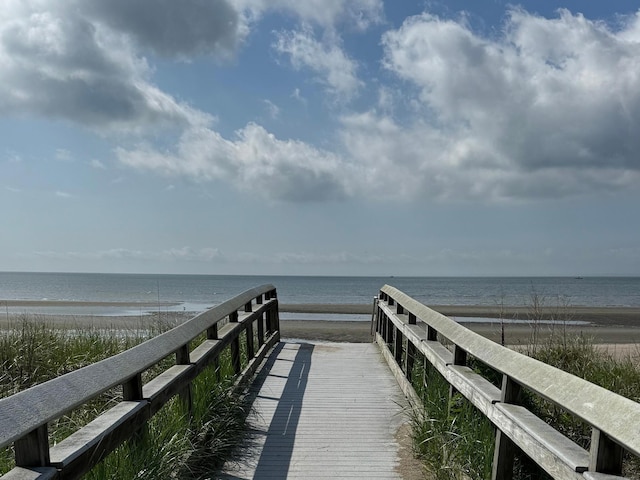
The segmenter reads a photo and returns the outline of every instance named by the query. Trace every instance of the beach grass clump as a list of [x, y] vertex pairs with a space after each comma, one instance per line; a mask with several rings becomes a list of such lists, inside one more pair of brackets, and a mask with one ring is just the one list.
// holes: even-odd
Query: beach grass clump
[[148, 480], [161, 478], [192, 479], [211, 478], [231, 452], [240, 442], [244, 429], [245, 412], [243, 403], [239, 398], [228, 393], [232, 376], [230, 361], [225, 360], [217, 370], [210, 366], [194, 381], [191, 392], [193, 401], [190, 409], [182, 396], [175, 397], [162, 408], [137, 435], [120, 446], [84, 477], [88, 480], [117, 480], [125, 478]]
[[[412, 383], [424, 406], [424, 415], [414, 415], [413, 428], [414, 444], [417, 455], [423, 460], [429, 472], [439, 479], [491, 479], [491, 465], [495, 440], [494, 429], [489, 421], [459, 394], [450, 395], [450, 386], [434, 367], [424, 362], [424, 358], [418, 354], [412, 374]], [[635, 401], [640, 401], [640, 349], [635, 355], [621, 358], [598, 348], [590, 337], [568, 335], [564, 329], [559, 328], [550, 336], [534, 336], [536, 344], [530, 343], [524, 348], [524, 352], [535, 358]], [[585, 449], [590, 449], [591, 427], [565, 410], [524, 388], [522, 401], [526, 407], [543, 420]], [[543, 480], [552, 478], [523, 453], [517, 451], [514, 468], [514, 480]], [[500, 385], [501, 375], [470, 357], [468, 365], [496, 385]], [[640, 479], [640, 463], [637, 458], [625, 454], [623, 473], [627, 479]]]
[[417, 362], [412, 374], [412, 383], [424, 406], [424, 413], [413, 416], [413, 437], [416, 454], [424, 463], [429, 471], [436, 478], [445, 480], [480, 479], [490, 478], [494, 444], [493, 424], [459, 393], [450, 396], [449, 384], [433, 367]]
[[[216, 365], [205, 369], [192, 384], [190, 394], [180, 395], [170, 401], [131, 439], [116, 449], [85, 476], [90, 479], [110, 479], [203, 478], [209, 476], [241, 438], [244, 426], [245, 409], [240, 399], [228, 393], [234, 378], [230, 352], [228, 347]], [[71, 330], [51, 326], [42, 318], [23, 316], [0, 332], [0, 397], [8, 396], [37, 384], [119, 353], [171, 328], [168, 322], [124, 332], [120, 329], [77, 327]], [[56, 443], [89, 422], [122, 399], [121, 389], [117, 388], [103, 394], [49, 425], [50, 441]], [[12, 448], [0, 449], [0, 475], [15, 467]], [[172, 354], [142, 376], [145, 382], [176, 362]], [[191, 397], [191, 407], [186, 401]], [[246, 351], [246, 345], [240, 347]]]

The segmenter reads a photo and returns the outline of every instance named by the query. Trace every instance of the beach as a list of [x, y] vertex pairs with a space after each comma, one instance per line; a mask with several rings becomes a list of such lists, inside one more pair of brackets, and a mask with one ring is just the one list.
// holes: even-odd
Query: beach
[[[571, 307], [561, 310], [555, 307], [540, 308], [536, 315], [541, 319], [556, 320], [556, 324], [538, 324], [539, 338], [543, 339], [552, 334], [565, 331], [570, 335], [585, 335], [598, 344], [640, 344], [640, 308], [616, 307]], [[373, 304], [280, 304], [280, 312], [287, 313], [288, 319], [281, 321], [282, 338], [353, 342], [371, 342], [371, 325], [369, 321], [322, 320], [322, 314], [341, 315], [359, 315], [366, 319], [371, 317]], [[509, 307], [440, 305], [430, 307], [443, 314], [452, 317], [472, 330], [499, 343], [501, 339], [501, 318], [508, 320], [518, 320], [523, 323], [504, 323], [505, 343], [511, 345], [525, 345], [531, 338], [533, 322], [528, 321], [532, 314], [530, 307]], [[152, 315], [118, 316], [40, 314], [26, 315], [34, 320], [45, 322], [49, 325], [62, 328], [76, 328], [83, 327], [128, 329], [145, 328], [158, 321], [158, 312]], [[29, 307], [115, 306], [132, 309], [144, 307], [157, 307], [157, 304], [147, 304], [118, 302], [74, 302], [32, 301], [9, 301], [11, 306], [24, 308], [27, 313]], [[191, 318], [196, 313], [184, 312], [159, 312], [160, 321], [176, 325]], [[0, 315], [0, 329], [23, 318], [25, 314], [12, 314]], [[313, 320], [295, 318], [295, 314], [313, 314]], [[469, 318], [473, 319], [472, 324], [464, 321]], [[589, 322], [577, 325], [570, 322]]]

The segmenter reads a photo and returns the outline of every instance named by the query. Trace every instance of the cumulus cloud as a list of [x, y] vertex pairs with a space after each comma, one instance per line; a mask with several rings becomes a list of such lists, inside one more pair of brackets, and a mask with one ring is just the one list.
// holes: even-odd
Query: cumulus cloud
[[207, 128], [194, 128], [186, 131], [173, 152], [160, 152], [152, 147], [143, 145], [135, 149], [117, 149], [119, 161], [130, 167], [157, 171], [167, 175], [184, 175], [200, 180], [220, 180], [230, 182], [242, 190], [260, 192], [268, 198], [291, 201], [312, 201], [340, 199], [348, 194], [343, 175], [349, 178], [349, 170], [338, 156], [296, 140], [280, 140], [257, 124], [251, 123], [237, 131], [233, 140], [226, 139], [216, 132]]
[[419, 115], [408, 125], [399, 126], [390, 118], [374, 113], [344, 119], [350, 130], [343, 135], [351, 155], [364, 159], [383, 148], [390, 155], [375, 163], [384, 167], [393, 159], [407, 174], [412, 171], [418, 178], [405, 177], [411, 188], [422, 188], [436, 196], [463, 196], [499, 198], [559, 196], [638, 185], [640, 162], [637, 152], [640, 145], [640, 101], [640, 14], [630, 19], [617, 32], [606, 25], [563, 10], [553, 19], [542, 18], [520, 10], [512, 10], [506, 19], [505, 32], [501, 38], [485, 38], [472, 31], [465, 23], [442, 19], [427, 13], [407, 19], [399, 29], [387, 32], [383, 37], [384, 67], [407, 82], [420, 106]]
[[273, 47], [279, 53], [288, 55], [292, 65], [295, 69], [308, 68], [317, 74], [317, 80], [324, 85], [327, 91], [334, 96], [348, 98], [354, 95], [363, 84], [357, 77], [357, 63], [346, 54], [340, 45], [340, 39], [332, 35], [328, 36], [321, 42], [315, 39], [313, 33], [309, 28], [298, 31], [278, 32]]
[[102, 131], [111, 130], [136, 132], [160, 126], [171, 127], [210, 122], [209, 116], [175, 99], [152, 84], [150, 80], [151, 70], [144, 58], [138, 54], [130, 37], [90, 17], [80, 6], [90, 7], [82, 3], [76, 8], [71, 0], [58, 2], [7, 0], [0, 3], [0, 68], [3, 80], [0, 84], [0, 114], [28, 114], [68, 120]]

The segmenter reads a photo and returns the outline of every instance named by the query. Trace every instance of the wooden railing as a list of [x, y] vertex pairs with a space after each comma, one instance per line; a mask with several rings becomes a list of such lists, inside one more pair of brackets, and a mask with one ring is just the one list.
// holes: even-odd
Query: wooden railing
[[[623, 451], [640, 457], [640, 404], [558, 369], [497, 344], [473, 332], [418, 302], [395, 288], [385, 285], [380, 291], [375, 320], [376, 337], [400, 385], [417, 410], [421, 409], [420, 401], [410, 382], [416, 354], [421, 354], [450, 384], [453, 392], [459, 392], [496, 426], [496, 432], [492, 480], [512, 479], [515, 447], [519, 448], [555, 479], [613, 480], [621, 477]], [[585, 450], [518, 403], [522, 388], [549, 401], [590, 425], [592, 430], [590, 450]], [[466, 365], [469, 355], [503, 375], [501, 389]], [[450, 348], [445, 347], [441, 340], [446, 341]]]
[[[98, 463], [104, 456], [133, 435], [170, 399], [177, 394], [189, 393], [192, 381], [208, 366], [216, 363], [226, 347], [230, 348], [231, 360], [238, 384], [253, 373], [268, 351], [280, 339], [278, 307], [276, 289], [271, 285], [265, 285], [247, 291], [162, 334], [124, 352], [0, 400], [0, 447], [14, 446], [16, 468], [2, 476], [3, 480], [30, 479], [78, 478]], [[88, 424], [54, 446], [49, 445], [48, 424], [118, 385], [122, 387], [122, 401]], [[147, 383], [143, 385], [142, 374], [168, 356], [175, 353], [175, 365], [165, 370]], [[241, 362], [241, 337], [244, 333], [247, 361], [243, 371]], [[190, 343], [205, 332], [207, 338], [192, 350]]]

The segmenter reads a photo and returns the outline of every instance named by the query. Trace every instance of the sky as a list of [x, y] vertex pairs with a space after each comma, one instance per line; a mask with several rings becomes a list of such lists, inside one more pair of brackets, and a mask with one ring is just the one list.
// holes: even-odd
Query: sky
[[456, 0], [440, 1], [309, 0], [1, 0], [0, 5], [0, 271], [42, 271], [205, 274], [460, 276], [491, 275], [640, 275], [640, 11], [636, 2]]

